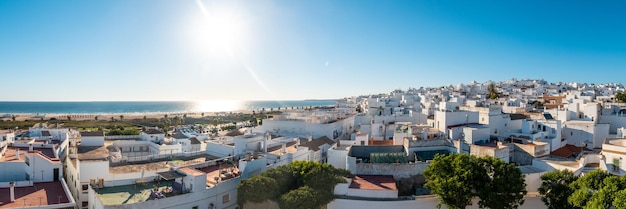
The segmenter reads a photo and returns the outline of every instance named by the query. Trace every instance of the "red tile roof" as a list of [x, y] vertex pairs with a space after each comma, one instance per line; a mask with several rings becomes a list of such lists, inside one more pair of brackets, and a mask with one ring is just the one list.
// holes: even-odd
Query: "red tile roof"
[[575, 154], [582, 152], [583, 150], [586, 151], [590, 151], [590, 149], [582, 147], [578, 147], [574, 145], [568, 144], [566, 144], [566, 145], [550, 153], [550, 155], [562, 157], [566, 158], [570, 157]]

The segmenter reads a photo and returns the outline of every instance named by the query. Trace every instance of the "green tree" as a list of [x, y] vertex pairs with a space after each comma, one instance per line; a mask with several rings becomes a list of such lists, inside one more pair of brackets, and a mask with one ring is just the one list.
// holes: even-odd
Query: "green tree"
[[[249, 201], [250, 196], [239, 196], [239, 193], [249, 193], [253, 195], [257, 192], [273, 191], [277, 194], [265, 195], [261, 198], [255, 196], [253, 202], [262, 202], [266, 200], [272, 200], [279, 201], [281, 208], [312, 208], [317, 209], [324, 205], [328, 204], [334, 198], [333, 193], [334, 186], [338, 183], [345, 182], [342, 176], [350, 176], [349, 171], [342, 169], [337, 169], [327, 164], [322, 164], [318, 162], [306, 161], [295, 161], [287, 165], [280, 166], [274, 169], [270, 169], [259, 175], [273, 180], [271, 186], [259, 183], [252, 184], [245, 180], [238, 186], [238, 204], [243, 205]], [[247, 186], [242, 186], [245, 181]]]
[[462, 154], [455, 154], [451, 155], [437, 155], [425, 171], [424, 174], [427, 180], [425, 187], [431, 190], [432, 193], [437, 195], [440, 201], [436, 207], [441, 208], [441, 203], [452, 209], [461, 209], [472, 204], [471, 200], [475, 195], [475, 184], [479, 179], [481, 171], [478, 167], [478, 159], [474, 156]]
[[488, 87], [488, 91], [487, 95], [489, 99], [497, 99], [499, 97], [499, 93], [497, 92], [496, 87], [494, 83], [490, 83]]
[[506, 163], [498, 158], [488, 157], [477, 158], [477, 157], [464, 154], [454, 154], [450, 155], [437, 155], [425, 171], [424, 174], [427, 180], [425, 187], [438, 196], [441, 202], [437, 207], [441, 207], [441, 203], [452, 209], [464, 208], [471, 204], [472, 198], [479, 197], [480, 199], [478, 203], [481, 208], [488, 208], [499, 209], [516, 208], [523, 203], [523, 197], [526, 193], [525, 187], [524, 178], [521, 172], [518, 168], [511, 164]]
[[248, 201], [256, 203], [264, 202], [264, 201], [277, 198], [280, 193], [278, 193], [279, 189], [278, 185], [275, 179], [271, 178], [261, 175], [257, 175], [242, 181], [238, 184], [237, 189], [237, 203], [242, 206]]
[[626, 102], [626, 93], [618, 92], [615, 96], [615, 97], [618, 101], [619, 102]]
[[97, 121], [98, 120], [98, 116], [96, 116], [93, 118]]
[[291, 191], [281, 196], [279, 203], [281, 209], [319, 209], [321, 206], [317, 197], [317, 191], [307, 186], [304, 186], [297, 189]]
[[284, 166], [279, 166], [274, 169], [270, 169], [263, 173], [261, 175], [274, 179], [275, 179], [278, 186], [278, 191], [280, 194], [284, 194], [288, 192], [293, 189], [297, 188], [297, 184], [296, 186], [297, 181], [294, 175], [293, 167], [289, 165], [282, 165]]
[[615, 207], [616, 208], [626, 208], [626, 189], [618, 191], [616, 194], [615, 193], [613, 204]]
[[549, 209], [567, 209], [578, 208], [568, 202], [568, 198], [573, 192], [572, 187], [568, 186], [579, 178], [570, 171], [566, 170], [554, 170], [546, 173], [541, 176], [542, 183], [538, 190], [541, 195], [542, 195], [541, 199]]
[[16, 121], [16, 116], [14, 115], [12, 115], [11, 119], [13, 120], [11, 121]]
[[358, 113], [361, 113], [362, 111], [361, 105], [359, 103], [356, 107], [355, 111]]
[[123, 122], [124, 117], [125, 116], [121, 115], [119, 117], [121, 122], [122, 120]]
[[500, 159], [488, 156], [479, 158], [481, 168], [480, 171], [486, 171], [485, 173], [481, 173], [478, 187], [475, 189], [480, 200], [478, 204], [481, 208], [502, 209], [513, 209], [517, 208], [524, 203], [523, 197], [527, 194], [525, 180], [520, 169], [513, 164], [507, 163]]
[[[617, 177], [615, 177], [605, 171], [598, 170], [594, 170], [579, 178], [569, 186], [575, 191], [569, 196], [568, 201], [571, 204], [577, 207], [586, 208], [610, 208], [606, 205], [611, 205], [613, 201], [612, 195], [608, 194], [606, 189], [602, 188], [606, 186], [604, 182], [614, 182]], [[615, 179], [609, 179], [614, 177]]]

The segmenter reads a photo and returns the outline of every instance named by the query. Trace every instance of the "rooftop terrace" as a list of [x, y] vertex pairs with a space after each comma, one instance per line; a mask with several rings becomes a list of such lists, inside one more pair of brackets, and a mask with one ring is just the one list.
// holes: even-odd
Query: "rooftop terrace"
[[[0, 162], [20, 162], [24, 161], [24, 154], [29, 153], [28, 150], [30, 148], [22, 147], [13, 147], [9, 146], [11, 147], [7, 147], [7, 149], [4, 155], [5, 156], [0, 156]], [[58, 161], [58, 158], [55, 157], [54, 152], [51, 148], [33, 148], [34, 152], [32, 153], [38, 153], [44, 157], [51, 160]], [[16, 155], [17, 153], [16, 149], [19, 149], [19, 161]]]
[[157, 198], [156, 195], [153, 195], [153, 190], [156, 185], [158, 192], [166, 197], [174, 196], [180, 194], [180, 191], [175, 191], [170, 189], [174, 183], [174, 181], [161, 181], [159, 182], [152, 182], [140, 183], [129, 185], [109, 187], [99, 188], [94, 190], [97, 194], [101, 202], [105, 205], [117, 205], [137, 203], [143, 202]]
[[392, 175], [356, 175], [348, 188], [356, 189], [371, 190], [397, 190], [396, 184], [394, 179]]
[[9, 188], [0, 188], [0, 208], [15, 208], [22, 207], [43, 206], [67, 203], [69, 203], [68, 198], [63, 188], [63, 185], [59, 182], [47, 182], [43, 183], [36, 183], [32, 186], [26, 187], [15, 187], [15, 202], [10, 203]]

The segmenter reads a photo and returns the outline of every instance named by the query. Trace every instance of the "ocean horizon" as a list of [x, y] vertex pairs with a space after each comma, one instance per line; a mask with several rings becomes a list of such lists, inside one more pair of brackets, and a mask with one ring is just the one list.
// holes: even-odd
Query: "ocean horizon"
[[116, 114], [123, 113], [127, 114], [138, 113], [181, 113], [204, 112], [220, 112], [261, 110], [264, 109], [268, 111], [272, 109], [318, 106], [334, 106], [337, 100], [325, 99], [327, 100], [279, 100], [257, 101], [234, 101], [222, 100], [200, 101], [69, 101], [71, 102], [55, 101], [38, 102], [30, 101], [4, 101], [0, 102], [0, 113], [5, 114]]

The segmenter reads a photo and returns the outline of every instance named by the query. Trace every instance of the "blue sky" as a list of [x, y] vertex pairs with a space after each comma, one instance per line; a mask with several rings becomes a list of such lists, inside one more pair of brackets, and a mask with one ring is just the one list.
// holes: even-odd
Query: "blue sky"
[[0, 0], [0, 69], [3, 87], [0, 96], [1, 101], [108, 101], [221, 100], [264, 100], [341, 98], [348, 96], [387, 92], [399, 88], [446, 85], [478, 81], [532, 78], [543, 78], [549, 81], [600, 83], [610, 82], [623, 83], [626, 55], [626, 4], [620, 1], [425, 1], [316, 0], [290, 1], [284, 0], [234, 1], [158, 0], [56, 1]]

